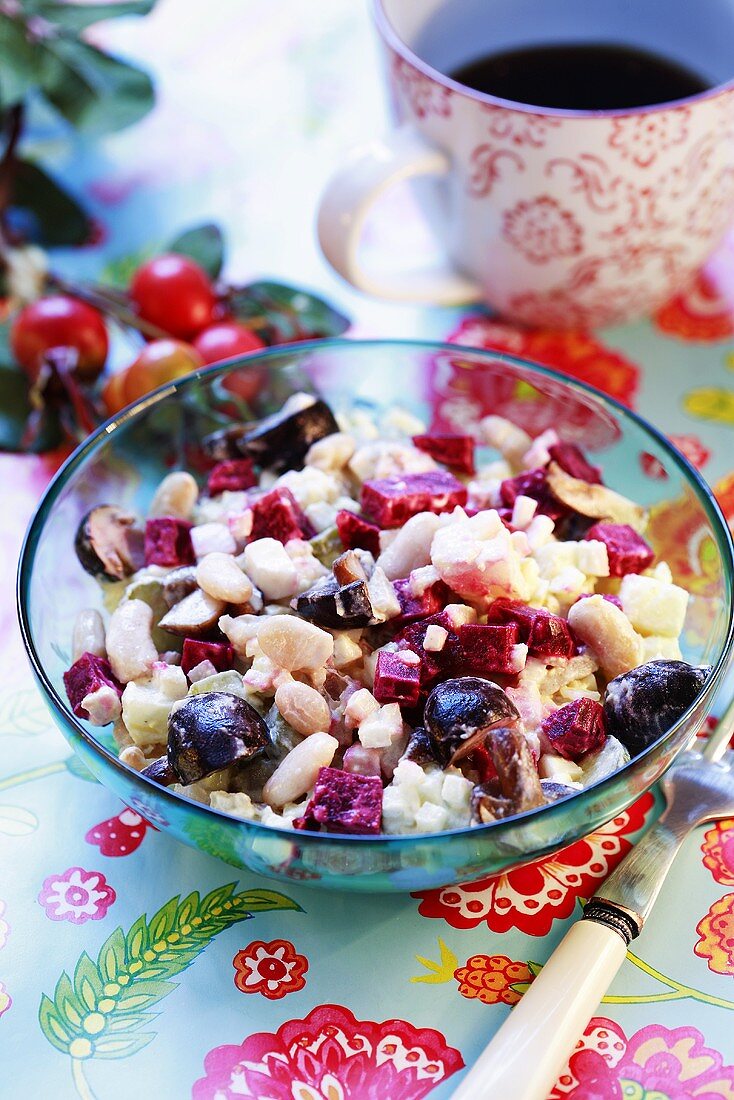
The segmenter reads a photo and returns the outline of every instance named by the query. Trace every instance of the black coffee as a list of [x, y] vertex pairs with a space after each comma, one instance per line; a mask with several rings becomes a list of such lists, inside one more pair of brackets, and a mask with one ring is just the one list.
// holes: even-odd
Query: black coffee
[[712, 85], [701, 75], [663, 56], [643, 50], [624, 46], [601, 44], [542, 45], [488, 54], [450, 73], [455, 81], [484, 93], [535, 106], [589, 111], [632, 108], [678, 100], [701, 92]]

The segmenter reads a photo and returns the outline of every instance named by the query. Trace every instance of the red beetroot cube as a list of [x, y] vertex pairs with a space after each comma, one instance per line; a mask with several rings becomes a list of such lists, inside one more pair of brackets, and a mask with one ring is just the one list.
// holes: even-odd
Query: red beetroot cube
[[545, 469], [539, 467], [533, 470], [527, 471], [501, 482], [500, 487], [500, 495], [502, 503], [508, 508], [512, 507], [517, 496], [521, 495], [532, 498], [537, 504], [536, 513], [546, 515], [555, 521], [565, 515], [569, 514], [567, 508], [553, 496], [547, 482], [547, 477]]
[[381, 650], [378, 655], [373, 691], [374, 697], [381, 703], [391, 703], [395, 702], [408, 706], [416, 705], [420, 695], [420, 664], [410, 665], [401, 660], [397, 653]]
[[536, 609], [517, 601], [506, 599], [497, 599], [491, 606], [488, 613], [488, 623], [516, 623], [519, 628], [519, 640], [527, 645], [530, 656], [547, 657], [571, 657], [575, 652], [576, 648], [573, 636], [566, 620], [543, 609]]
[[[408, 649], [417, 654], [420, 660], [420, 685], [422, 694], [426, 694], [441, 674], [448, 675], [458, 644], [458, 635], [451, 623], [447, 614], [444, 611], [407, 625], [394, 639], [400, 648]], [[444, 628], [448, 635], [443, 649], [439, 651], [426, 651], [422, 646], [429, 625], [437, 625]]]
[[381, 530], [378, 526], [348, 510], [340, 510], [336, 516], [336, 524], [339, 535], [345, 549], [362, 549], [368, 551], [376, 558], [380, 552], [379, 534]]
[[426, 587], [421, 595], [415, 595], [411, 590], [411, 582], [410, 577], [393, 581], [393, 587], [401, 607], [400, 615], [394, 618], [392, 622], [397, 625], [401, 623], [407, 624], [433, 615], [441, 611], [451, 598], [451, 591], [445, 583], [440, 581]]
[[173, 517], [150, 518], [146, 523], [145, 534], [145, 564], [172, 567], [192, 564], [196, 561], [190, 533], [192, 524], [187, 521]]
[[412, 441], [416, 448], [428, 454], [437, 461], [451, 468], [468, 475], [473, 475], [475, 471], [475, 463], [474, 458], [475, 442], [472, 436], [455, 434], [437, 434], [418, 435], [412, 437]]
[[212, 469], [208, 477], [208, 493], [213, 496], [226, 491], [242, 491], [254, 487], [257, 483], [257, 478], [255, 474], [252, 459], [246, 457], [238, 459], [232, 459], [221, 462]]
[[402, 526], [411, 517], [421, 512], [442, 513], [467, 504], [467, 488], [451, 474], [443, 471], [431, 471], [423, 473], [406, 475], [367, 481], [362, 485], [361, 504], [364, 512], [383, 528], [394, 528]]
[[589, 463], [585, 456], [579, 447], [571, 443], [561, 442], [549, 447], [549, 453], [552, 459], [570, 476], [584, 481], [591, 484], [602, 484], [602, 472], [600, 468]]
[[383, 794], [382, 782], [378, 776], [366, 776], [347, 772], [331, 767], [322, 767], [318, 774], [313, 795], [306, 807], [303, 817], [293, 822], [296, 828], [318, 830], [321, 826], [332, 833], [375, 834], [380, 832]]
[[485, 677], [492, 674], [514, 675], [516, 671], [512, 657], [513, 647], [519, 641], [519, 628], [515, 622], [502, 625], [465, 624], [458, 629], [458, 645], [452, 655], [452, 662], [455, 672], [460, 675], [472, 675]]
[[107, 660], [86, 651], [63, 675], [64, 686], [74, 714], [79, 718], [88, 719], [90, 715], [82, 705], [84, 699], [104, 687], [110, 687], [121, 697], [123, 688], [116, 679]]
[[276, 487], [259, 498], [252, 506], [253, 518], [251, 540], [256, 540], [268, 537], [284, 543], [294, 539], [309, 539], [316, 533], [290, 490], [284, 487]]
[[654, 562], [654, 552], [645, 540], [629, 525], [600, 522], [593, 525], [586, 533], [585, 539], [601, 541], [606, 545], [611, 576], [623, 576], [630, 573], [640, 573]]
[[587, 754], [598, 750], [604, 745], [606, 738], [603, 707], [598, 702], [585, 698], [580, 698], [565, 705], [547, 717], [542, 723], [541, 731], [553, 751], [567, 759], [578, 760]]
[[234, 649], [229, 643], [201, 641], [196, 639], [186, 638], [183, 644], [181, 667], [186, 675], [201, 662], [209, 660], [219, 673], [231, 669], [234, 662]]

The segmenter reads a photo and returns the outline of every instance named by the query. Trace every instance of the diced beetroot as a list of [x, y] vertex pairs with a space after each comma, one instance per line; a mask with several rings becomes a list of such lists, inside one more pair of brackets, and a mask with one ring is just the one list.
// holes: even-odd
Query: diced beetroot
[[378, 655], [373, 691], [375, 699], [382, 704], [395, 702], [409, 706], [417, 705], [420, 695], [420, 664], [410, 665], [401, 660], [397, 653], [381, 650]]
[[654, 562], [654, 552], [645, 540], [629, 525], [600, 522], [593, 525], [586, 533], [585, 539], [601, 541], [606, 545], [611, 576], [623, 576], [630, 573], [640, 573]]
[[[622, 601], [618, 596], [611, 594], [602, 594], [602, 598], [622, 610]], [[581, 600], [589, 598], [594, 593], [584, 593], [579, 596], [575, 602], [579, 602]]]
[[560, 442], [549, 447], [549, 453], [551, 457], [568, 475], [592, 484], [602, 484], [602, 473], [601, 468], [590, 464], [579, 447], [573, 443]]
[[361, 504], [364, 512], [383, 528], [394, 528], [402, 526], [411, 517], [421, 512], [442, 513], [467, 503], [467, 488], [451, 474], [443, 471], [431, 471], [417, 474], [411, 474], [364, 482], [361, 494]]
[[360, 834], [375, 834], [380, 832], [383, 794], [382, 782], [379, 777], [354, 774], [330, 767], [322, 767], [318, 774], [313, 795], [306, 806], [303, 817], [293, 821], [296, 828], [316, 830], [323, 826], [329, 832]]
[[437, 461], [460, 472], [470, 475], [475, 474], [475, 463], [474, 458], [475, 442], [472, 436], [455, 434], [441, 434], [437, 433], [412, 436], [412, 441], [416, 448], [428, 454]]
[[401, 608], [400, 615], [391, 620], [395, 625], [411, 623], [438, 613], [451, 600], [451, 591], [443, 581], [439, 581], [425, 588], [420, 596], [414, 595], [411, 590], [411, 582], [410, 577], [393, 581], [393, 586]]
[[227, 491], [241, 491], [254, 487], [257, 483], [257, 478], [255, 473], [252, 458], [245, 457], [237, 459], [232, 459], [221, 462], [212, 469], [208, 477], [208, 491], [211, 496]]
[[253, 516], [252, 529], [250, 537], [252, 541], [268, 537], [284, 543], [294, 539], [308, 539], [314, 536], [315, 531], [290, 490], [284, 487], [276, 487], [255, 501], [252, 507]]
[[226, 671], [232, 668], [234, 661], [234, 649], [229, 643], [219, 642], [209, 642], [191, 638], [185, 638], [183, 645], [181, 667], [186, 675], [201, 662], [209, 660], [218, 672]]
[[190, 533], [192, 525], [187, 521], [173, 517], [150, 518], [146, 523], [145, 534], [145, 565], [158, 565], [166, 567], [175, 567], [192, 564], [196, 561]]
[[85, 651], [63, 675], [64, 686], [74, 714], [79, 718], [88, 719], [89, 715], [82, 703], [85, 698], [104, 687], [110, 687], [121, 697], [122, 687], [113, 674], [107, 659]]
[[568, 509], [552, 495], [547, 482], [547, 477], [545, 469], [539, 467], [500, 482], [500, 495], [502, 503], [508, 508], [512, 507], [517, 496], [521, 495], [529, 497], [537, 502], [537, 513], [549, 516], [554, 522], [563, 516], [568, 514]]
[[336, 516], [336, 524], [339, 535], [345, 549], [362, 549], [368, 551], [376, 557], [380, 554], [380, 545], [379, 541], [380, 527], [348, 510], [340, 510]]
[[606, 734], [603, 708], [599, 702], [585, 698], [581, 698], [570, 702], [548, 716], [542, 723], [541, 730], [554, 752], [568, 759], [577, 760], [589, 753], [600, 749], [606, 741]]
[[512, 656], [513, 646], [519, 641], [519, 629], [517, 623], [512, 622], [500, 625], [465, 624], [458, 629], [458, 645], [452, 655], [453, 671], [459, 675], [473, 675], [485, 677], [492, 674], [512, 675], [515, 671]]
[[519, 640], [527, 645], [530, 656], [547, 657], [572, 657], [576, 648], [574, 639], [566, 620], [543, 609], [532, 608], [520, 602], [501, 598], [493, 602], [488, 611], [488, 623], [516, 623], [519, 628]]
[[[458, 645], [458, 635], [445, 611], [409, 624], [393, 639], [400, 648], [409, 649], [420, 657], [420, 686], [423, 696], [427, 693], [441, 674], [448, 675], [454, 654]], [[423, 644], [427, 629], [432, 624], [438, 625], [444, 628], [448, 635], [443, 649], [437, 652], [424, 651]]]

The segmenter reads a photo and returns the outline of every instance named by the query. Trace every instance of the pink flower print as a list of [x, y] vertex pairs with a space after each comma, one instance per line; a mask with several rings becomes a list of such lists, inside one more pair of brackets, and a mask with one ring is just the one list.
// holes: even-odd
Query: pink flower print
[[536, 148], [544, 146], [550, 130], [560, 127], [562, 123], [561, 118], [532, 114], [525, 111], [518, 111], [489, 104], [482, 104], [482, 109], [489, 114], [488, 129], [491, 136], [500, 141], [505, 141], [517, 145], [526, 145]]
[[432, 115], [443, 117], [450, 117], [452, 90], [421, 72], [403, 58], [396, 54], [393, 59], [393, 77], [396, 85], [401, 91], [414, 115], [421, 120]]
[[611, 119], [612, 129], [608, 145], [619, 150], [622, 156], [631, 160], [640, 167], [649, 167], [655, 160], [658, 154], [685, 141], [688, 135], [689, 108], [678, 108], [668, 111], [659, 111]]
[[540, 264], [555, 258], [577, 255], [581, 250], [583, 233], [581, 227], [572, 213], [562, 208], [556, 200], [549, 196], [545, 195], [527, 201], [521, 200], [510, 210], [505, 211], [503, 219], [503, 236], [511, 243], [532, 263]]
[[395, 1019], [382, 1022], [357, 1021], [349, 1009], [328, 1003], [316, 1007], [305, 1018], [284, 1023], [275, 1033], [263, 1032], [249, 1036], [241, 1044], [216, 1047], [205, 1057], [205, 1075], [193, 1085], [193, 1100], [236, 1100], [240, 1097], [267, 1097], [271, 1100], [293, 1100], [294, 1096], [317, 1100], [366, 1100], [379, 1097], [391, 1100], [420, 1100], [464, 1065], [459, 1051], [447, 1045], [444, 1035], [434, 1029], [417, 1029], [407, 1021]]
[[10, 996], [7, 992], [3, 983], [0, 981], [0, 1017], [12, 1006], [12, 1000]]
[[79, 867], [71, 867], [61, 875], [52, 875], [45, 879], [38, 900], [44, 908], [49, 919], [58, 921], [67, 920], [75, 924], [82, 924], [89, 920], [101, 920], [116, 899], [116, 892], [106, 881], [104, 875], [99, 872], [89, 872]]
[[9, 925], [5, 919], [2, 918], [5, 911], [5, 902], [0, 899], [0, 949], [6, 944], [10, 931]]

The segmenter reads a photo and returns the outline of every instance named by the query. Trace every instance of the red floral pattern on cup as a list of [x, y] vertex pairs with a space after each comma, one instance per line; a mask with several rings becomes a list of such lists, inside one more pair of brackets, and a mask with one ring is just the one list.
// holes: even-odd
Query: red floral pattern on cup
[[515, 928], [528, 935], [545, 937], [555, 920], [571, 916], [578, 898], [589, 897], [632, 847], [628, 836], [641, 828], [654, 800], [649, 792], [620, 815], [588, 836], [553, 855], [515, 869], [464, 885], [452, 886], [413, 895], [422, 900], [418, 911], [425, 917], [443, 919], [454, 928], [471, 929], [485, 922], [491, 931], [499, 933]]
[[581, 252], [583, 235], [581, 227], [571, 211], [561, 207], [557, 200], [547, 195], [542, 195], [527, 201], [521, 200], [503, 214], [503, 236], [509, 241], [533, 263], [541, 264], [555, 258], [576, 255]]
[[83, 924], [90, 920], [100, 920], [104, 918], [109, 908], [116, 901], [116, 892], [107, 882], [104, 875], [99, 872], [89, 872], [79, 867], [71, 867], [62, 874], [49, 876], [44, 881], [38, 900], [45, 910], [47, 918], [56, 921], [66, 920], [75, 924]]
[[480, 106], [488, 115], [487, 129], [491, 137], [501, 142], [508, 142], [518, 146], [527, 145], [536, 148], [543, 147], [552, 132], [561, 126], [561, 119], [557, 117], [518, 111], [502, 107], [489, 103], [484, 103]]
[[382, 1022], [358, 1021], [348, 1009], [331, 1003], [315, 1007], [305, 1018], [286, 1022], [275, 1033], [263, 1032], [249, 1036], [241, 1044], [216, 1047], [205, 1058], [205, 1076], [193, 1084], [193, 1100], [235, 1100], [240, 1096], [267, 1097], [271, 1100], [293, 1100], [294, 1096], [317, 1100], [366, 1100], [379, 1097], [391, 1100], [419, 1100], [465, 1065], [459, 1051], [447, 1045], [444, 1035], [434, 1029], [418, 1029], [406, 1021], [393, 1019]]
[[150, 825], [141, 815], [130, 809], [125, 809], [121, 813], [94, 826], [85, 835], [85, 841], [99, 847], [101, 854], [110, 857], [118, 857], [130, 855], [140, 846]]
[[726, 1065], [718, 1052], [706, 1046], [703, 1034], [696, 1027], [686, 1026], [670, 1029], [658, 1024], [647, 1025], [628, 1038], [619, 1024], [607, 1018], [597, 1017], [592, 1019], [550, 1095], [549, 1100], [640, 1100], [734, 1100], [734, 1066]]
[[406, 100], [412, 113], [420, 119], [433, 114], [445, 117], [451, 116], [451, 102], [452, 90], [426, 76], [401, 56], [394, 54], [392, 67], [393, 77]]
[[669, 110], [654, 112], [647, 112], [613, 118], [609, 145], [620, 150], [623, 157], [628, 158], [640, 167], [646, 168], [652, 165], [661, 151], [683, 143], [689, 134], [690, 110], [687, 106]]
[[306, 957], [297, 953], [292, 942], [281, 939], [277, 939], [267, 943], [263, 941], [254, 941], [235, 955], [233, 962], [235, 970], [234, 985], [243, 993], [258, 993], [271, 1000], [277, 1000], [304, 987], [306, 983], [305, 974], [308, 969], [308, 961]]

